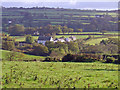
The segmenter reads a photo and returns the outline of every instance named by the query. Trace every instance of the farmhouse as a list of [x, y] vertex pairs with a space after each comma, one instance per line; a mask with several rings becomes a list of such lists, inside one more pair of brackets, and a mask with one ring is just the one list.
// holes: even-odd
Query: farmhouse
[[58, 42], [58, 41], [62, 42], [66, 42], [75, 41], [76, 39], [76, 37], [74, 36], [72, 36], [68, 38], [61, 37], [58, 39], [57, 37], [54, 41], [54, 42]]
[[44, 36], [39, 36], [38, 41], [38, 43], [43, 43], [41, 44], [45, 45], [45, 42], [48, 41], [54, 41], [52, 37]]
[[60, 39], [57, 38], [53, 41], [55, 42], [59, 42], [57, 41], [64, 42], [65, 42], [64, 38], [58, 38]]
[[72, 37], [68, 37], [73, 40], [73, 41], [77, 39], [76, 38], [75, 36], [70, 36]]
[[54, 43], [59, 41], [62, 42], [66, 42], [75, 41], [76, 39], [76, 37], [74, 36], [72, 36], [68, 38], [62, 38], [64, 37], [56, 38], [55, 41], [52, 37], [44, 36], [39, 36], [38, 41], [36, 42], [41, 43], [44, 45], [45, 45], [45, 42], [48, 41], [53, 41]]

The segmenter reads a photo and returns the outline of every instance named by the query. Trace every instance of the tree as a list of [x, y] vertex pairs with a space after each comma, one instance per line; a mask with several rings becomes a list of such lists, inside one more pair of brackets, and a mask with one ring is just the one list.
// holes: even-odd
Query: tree
[[48, 41], [46, 41], [45, 46], [47, 46], [49, 48], [54, 48], [55, 46], [54, 42]]
[[2, 49], [6, 50], [10, 50], [10, 51], [14, 50], [15, 46], [14, 42], [12, 41], [2, 41]]
[[57, 33], [62, 33], [62, 26], [60, 25], [55, 25], [53, 28], [54, 32]]
[[82, 32], [84, 30], [82, 29], [77, 29], [77, 32]]
[[64, 49], [65, 53], [68, 53], [68, 45], [63, 42], [56, 42], [55, 44], [55, 48]]
[[108, 33], [107, 32], [106, 30], [102, 30], [101, 32], [104, 36], [104, 33]]
[[9, 27], [9, 34], [12, 35], [23, 35], [24, 33], [24, 26], [19, 24], [15, 24], [15, 25]]
[[32, 36], [31, 35], [27, 35], [26, 38], [26, 42], [31, 44], [32, 42], [33, 44], [34, 40]]
[[37, 28], [32, 27], [29, 27], [25, 28], [25, 34], [29, 34], [33, 35], [34, 33], [35, 32], [39, 29]]
[[74, 42], [70, 41], [72, 42], [68, 42], [68, 49], [69, 53], [72, 53], [77, 54], [79, 51], [78, 43]]
[[62, 32], [64, 33], [68, 32], [68, 27], [67, 26], [63, 26]]
[[73, 28], [69, 28], [68, 31], [68, 33], [73, 32], [74, 29]]
[[32, 54], [39, 55], [40, 56], [44, 56], [48, 55], [48, 51], [49, 52], [47, 47], [41, 44], [37, 44], [33, 46], [33, 49]]
[[50, 55], [50, 57], [56, 58], [60, 58], [59, 59], [65, 55], [65, 53], [64, 49], [60, 48], [62, 49], [58, 48], [54, 48], [56, 49], [53, 49]]
[[9, 36], [5, 37], [3, 37], [2, 40], [2, 49], [7, 50], [8, 50], [12, 51], [15, 47], [15, 39], [14, 39]]

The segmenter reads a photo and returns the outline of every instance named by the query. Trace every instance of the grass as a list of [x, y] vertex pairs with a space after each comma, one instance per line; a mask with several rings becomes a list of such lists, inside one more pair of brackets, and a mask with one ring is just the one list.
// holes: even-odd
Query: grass
[[[87, 35], [73, 35], [78, 39], [83, 38], [81, 39], [85, 38], [88, 38], [89, 36]], [[72, 35], [56, 35], [56, 38], [59, 38], [63, 36], [66, 38], [70, 37]], [[91, 36], [96, 37], [103, 37], [103, 35], [91, 35]]]
[[102, 37], [100, 38], [87, 40], [84, 44], [86, 44], [93, 45], [98, 44], [103, 40], [108, 40], [108, 38], [118, 38], [118, 36], [109, 36], [105, 37], [104, 38]]
[[98, 62], [90, 63], [82, 63], [64, 62], [22, 62], [8, 61], [4, 61], [3, 60], [2, 65], [3, 74], [2, 72], [3, 81], [2, 79], [3, 88], [75, 88], [114, 88], [118, 87], [118, 65], [112, 64], [106, 64]]
[[[11, 36], [17, 40], [15, 41], [25, 41], [25, 36]], [[34, 40], [37, 40], [39, 36], [32, 36]]]
[[[70, 34], [103, 34], [100, 32], [71, 32], [73, 33], [69, 33]], [[116, 31], [114, 32], [113, 30], [112, 32], [108, 32], [104, 34], [118, 34], [118, 32]], [[69, 34], [67, 33], [65, 33], [65, 34]], [[62, 34], [63, 34], [63, 33], [59, 33]]]
[[[30, 60], [37, 59], [38, 60], [46, 58], [42, 56], [37, 56], [33, 55], [23, 54], [24, 55], [22, 59], [25, 60]], [[6, 59], [6, 55], [10, 53], [12, 51], [4, 50], [0, 50], [1, 56], [2, 54], [2, 59], [5, 60]]]
[[103, 40], [107, 40], [109, 38], [100, 38], [96, 39], [91, 39], [85, 42], [84, 44], [86, 44], [93, 45], [98, 44]]

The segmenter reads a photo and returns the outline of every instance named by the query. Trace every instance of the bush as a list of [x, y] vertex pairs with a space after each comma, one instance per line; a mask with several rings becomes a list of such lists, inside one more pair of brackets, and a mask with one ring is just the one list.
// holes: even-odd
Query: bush
[[115, 58], [113, 57], [107, 57], [106, 59], [106, 63], [114, 63], [115, 62]]
[[35, 55], [41, 56], [45, 56], [48, 55], [49, 52], [47, 47], [43, 45], [39, 44], [33, 46], [33, 51], [31, 53]]
[[95, 58], [97, 57], [97, 55], [87, 54], [78, 55], [80, 54], [73, 55], [71, 54], [68, 54], [64, 56], [62, 60], [64, 62], [72, 61], [73, 62], [92, 62], [99, 59]]
[[27, 35], [26, 38], [26, 43], [30, 43], [30, 44], [34, 42], [34, 40], [32, 36], [31, 35]]
[[66, 55], [62, 58], [62, 62], [66, 62], [74, 60], [75, 58], [72, 54], [68, 54]]
[[13, 41], [2, 41], [2, 49], [7, 50], [8, 50], [12, 51], [15, 47], [15, 45]]
[[49, 56], [45, 58], [44, 62], [60, 62], [60, 59], [49, 57], [51, 56]]

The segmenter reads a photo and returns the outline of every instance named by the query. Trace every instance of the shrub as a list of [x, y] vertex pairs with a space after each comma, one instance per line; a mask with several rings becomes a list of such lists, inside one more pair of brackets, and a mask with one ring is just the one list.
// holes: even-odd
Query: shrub
[[75, 58], [72, 54], [69, 54], [65, 55], [62, 59], [63, 62], [66, 62], [74, 60]]
[[45, 62], [60, 62], [61, 60], [57, 58], [53, 58], [49, 56], [47, 56], [44, 61]]
[[26, 38], [26, 42], [31, 44], [32, 42], [33, 44], [34, 40], [32, 36], [31, 35], [27, 35]]
[[2, 44], [2, 49], [7, 50], [8, 50], [12, 51], [15, 47], [15, 45], [13, 41], [3, 41]]
[[73, 62], [93, 62], [97, 60], [101, 59], [100, 55], [90, 54], [80, 54], [82, 55], [78, 54], [72, 55], [73, 54], [68, 54], [64, 56], [62, 60], [64, 62], [72, 61]]
[[111, 63], [115, 62], [115, 58], [113, 57], [107, 57], [106, 59], [106, 63]]
[[35, 55], [44, 56], [48, 55], [48, 51], [49, 52], [47, 47], [43, 45], [39, 44], [33, 46], [33, 51], [31, 53]]

